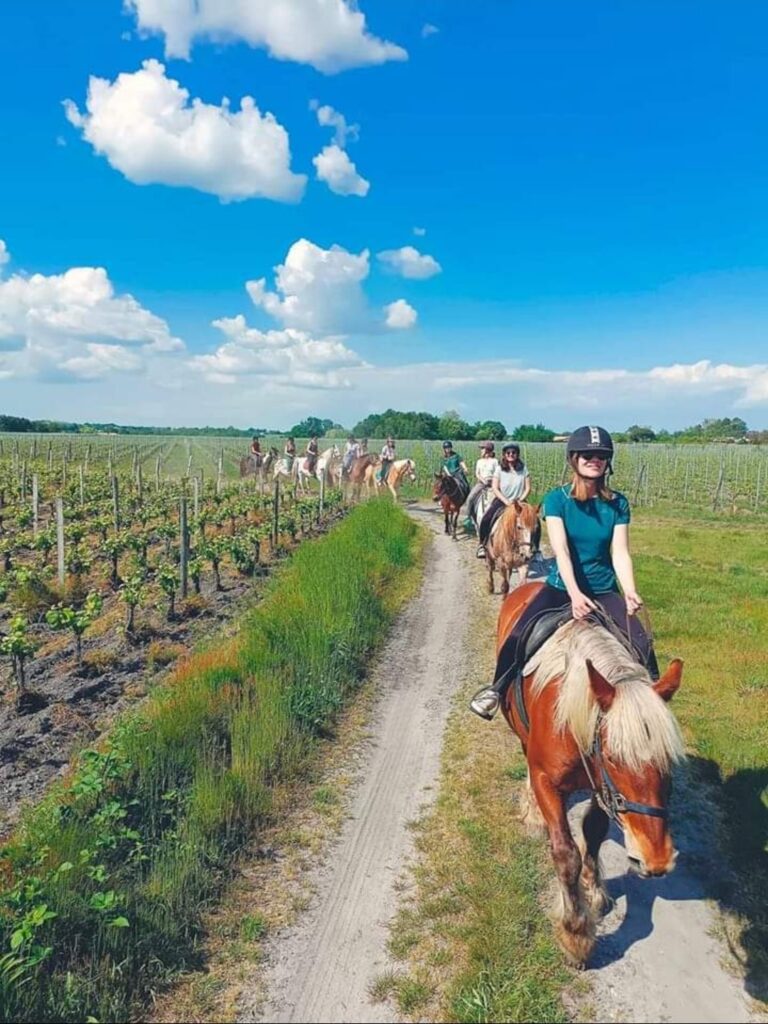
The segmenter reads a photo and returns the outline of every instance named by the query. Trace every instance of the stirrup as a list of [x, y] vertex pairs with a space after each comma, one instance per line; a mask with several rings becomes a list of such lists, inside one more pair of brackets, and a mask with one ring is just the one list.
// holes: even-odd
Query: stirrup
[[500, 695], [493, 689], [489, 687], [484, 687], [476, 693], [471, 700], [469, 706], [472, 711], [480, 717], [488, 721], [492, 720], [499, 708], [500, 704]]
[[482, 559], [486, 557], [485, 545], [479, 544], [476, 552], [476, 556], [478, 559]]

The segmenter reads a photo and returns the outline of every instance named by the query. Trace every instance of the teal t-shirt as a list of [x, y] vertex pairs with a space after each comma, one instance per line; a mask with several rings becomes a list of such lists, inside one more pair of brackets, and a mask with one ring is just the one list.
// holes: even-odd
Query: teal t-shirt
[[[555, 517], [563, 520], [577, 583], [584, 592], [595, 594], [604, 593], [617, 589], [617, 580], [611, 558], [611, 546], [614, 526], [630, 523], [629, 502], [623, 494], [615, 492], [612, 500], [608, 501], [593, 497], [581, 503], [570, 497], [571, 484], [551, 490], [543, 499], [544, 518]], [[555, 563], [546, 581], [549, 585], [561, 590], [566, 588]]]
[[461, 457], [458, 453], [453, 453], [452, 455], [443, 458], [442, 463], [443, 468], [450, 474], [453, 475], [460, 469]]

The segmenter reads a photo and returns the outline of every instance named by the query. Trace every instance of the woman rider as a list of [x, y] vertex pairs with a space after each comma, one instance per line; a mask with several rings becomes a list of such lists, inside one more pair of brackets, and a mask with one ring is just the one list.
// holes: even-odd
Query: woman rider
[[574, 619], [584, 618], [601, 606], [618, 628], [630, 641], [639, 659], [646, 665], [652, 678], [657, 680], [659, 675], [651, 640], [634, 614], [644, 604], [636, 589], [628, 540], [629, 504], [625, 496], [610, 489], [607, 484], [614, 449], [610, 434], [601, 427], [585, 426], [576, 430], [567, 441], [566, 457], [573, 472], [571, 484], [553, 489], [545, 496], [543, 504], [550, 540], [556, 561], [542, 590], [527, 607], [514, 627], [505, 647], [505, 670], [497, 669], [497, 678], [492, 685], [478, 692], [470, 703], [471, 709], [483, 718], [492, 719], [500, 704], [501, 696], [516, 668], [520, 670], [518, 644], [528, 624], [542, 612], [569, 605]]
[[254, 436], [251, 443], [250, 450], [250, 455], [260, 457], [262, 453], [260, 443], [258, 436]]
[[443, 442], [443, 458], [441, 464], [441, 475], [447, 475], [453, 478], [459, 486], [461, 491], [461, 500], [459, 504], [463, 504], [469, 494], [470, 488], [467, 476], [468, 472], [466, 464], [460, 455], [454, 451], [452, 441], [447, 440]]
[[381, 464], [377, 476], [380, 482], [383, 483], [386, 481], [391, 466], [395, 459], [395, 443], [393, 438], [389, 436], [381, 451]]
[[311, 474], [314, 474], [319, 451], [318, 439], [317, 435], [313, 435], [308, 442], [306, 450], [306, 471]]
[[493, 475], [499, 464], [495, 456], [495, 447], [493, 441], [485, 441], [480, 446], [481, 454], [475, 464], [475, 475], [476, 481], [467, 499], [467, 511], [470, 518], [474, 522], [476, 504], [482, 493], [491, 486]]
[[296, 445], [293, 437], [288, 437], [284, 449], [284, 457], [288, 472], [291, 471], [296, 453]]
[[491, 482], [494, 499], [488, 507], [479, 525], [479, 545], [476, 557], [485, 557], [485, 547], [495, 519], [502, 511], [516, 500], [523, 501], [527, 499], [531, 489], [530, 473], [520, 457], [520, 446], [511, 442], [503, 445], [501, 463], [494, 471]]

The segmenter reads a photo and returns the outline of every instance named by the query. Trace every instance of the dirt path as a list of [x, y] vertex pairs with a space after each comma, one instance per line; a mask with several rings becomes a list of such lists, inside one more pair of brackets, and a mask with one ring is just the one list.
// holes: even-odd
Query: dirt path
[[[310, 882], [316, 897], [293, 929], [275, 937], [266, 948], [266, 1004], [261, 998], [262, 984], [244, 987], [238, 1020], [326, 1022], [395, 1022], [401, 1019], [391, 1005], [372, 1002], [369, 985], [392, 965], [387, 954], [388, 925], [398, 904], [397, 882], [414, 849], [408, 825], [435, 797], [444, 724], [451, 698], [468, 666], [455, 656], [473, 623], [468, 621], [468, 573], [479, 571], [472, 542], [453, 543], [440, 534], [431, 540], [423, 588], [398, 622], [376, 669], [376, 689], [381, 695], [371, 726], [372, 737], [341, 837]], [[680, 858], [675, 872], [666, 879], [645, 881], [626, 875], [627, 859], [618, 833], [613, 829], [604, 847], [603, 866], [615, 907], [602, 923], [594, 960], [585, 974], [592, 990], [573, 1011], [579, 1020], [635, 1022], [742, 1022], [766, 1020], [751, 1008], [741, 977], [727, 967], [726, 943], [718, 937], [718, 913], [708, 899], [707, 877], [717, 878], [722, 869], [711, 836], [712, 813], [701, 793], [683, 778], [677, 785], [672, 823]], [[489, 642], [500, 598], [488, 596], [484, 610]], [[414, 514], [439, 534], [443, 525], [430, 510], [415, 508]], [[575, 820], [583, 811], [583, 801], [570, 812]]]
[[626, 873], [626, 855], [618, 832], [613, 826], [601, 858], [608, 889], [616, 904], [601, 924], [596, 952], [587, 975], [593, 985], [594, 1019], [604, 1021], [718, 1023], [766, 1020], [750, 1004], [742, 979], [735, 971], [721, 934], [722, 928], [708, 882], [722, 871], [708, 834], [706, 821], [698, 821], [702, 796], [682, 778], [673, 807], [672, 830], [679, 856], [675, 871], [666, 878], [643, 880]]
[[[396, 882], [413, 846], [408, 824], [435, 795], [443, 728], [452, 695], [463, 670], [459, 655], [468, 625], [465, 600], [468, 546], [437, 535], [430, 544], [421, 592], [399, 619], [376, 669], [381, 697], [371, 728], [374, 738], [340, 839], [313, 879], [316, 898], [290, 934], [279, 936], [266, 953], [270, 964], [267, 981], [268, 1004], [254, 1007], [255, 995], [244, 992], [239, 1020], [366, 1022], [399, 1020], [390, 1007], [371, 1001], [368, 987], [387, 966], [387, 926], [397, 906]], [[413, 513], [435, 530], [443, 528], [431, 509]]]

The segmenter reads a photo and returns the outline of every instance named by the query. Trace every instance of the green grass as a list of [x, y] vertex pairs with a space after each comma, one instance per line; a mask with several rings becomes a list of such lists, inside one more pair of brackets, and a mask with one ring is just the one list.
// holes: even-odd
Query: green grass
[[[0, 855], [0, 937], [3, 949], [13, 945], [19, 963], [2, 972], [0, 1020], [80, 1021], [89, 1016], [102, 1020], [124, 1019], [138, 1012], [143, 1000], [175, 973], [197, 962], [203, 912], [224, 884], [229, 866], [245, 843], [272, 814], [272, 784], [300, 772], [316, 736], [327, 731], [345, 699], [363, 677], [369, 657], [400, 599], [409, 592], [409, 571], [419, 548], [415, 525], [388, 501], [360, 506], [325, 538], [304, 544], [270, 586], [263, 602], [247, 616], [236, 640], [188, 659], [137, 713], [117, 725], [103, 749], [86, 753], [70, 782], [35, 809]], [[330, 794], [317, 791], [319, 801], [328, 805]]]
[[737, 874], [737, 882], [723, 891], [722, 902], [743, 917], [743, 966], [750, 992], [764, 999], [768, 996], [768, 820], [768, 672], [766, 650], [768, 631], [768, 551], [763, 524], [748, 521], [713, 527], [711, 514], [659, 518], [642, 512], [632, 528], [638, 586], [650, 610], [661, 663], [676, 655], [686, 662], [681, 688], [673, 704], [694, 754], [693, 766], [702, 779], [711, 783], [724, 815], [726, 845]]

